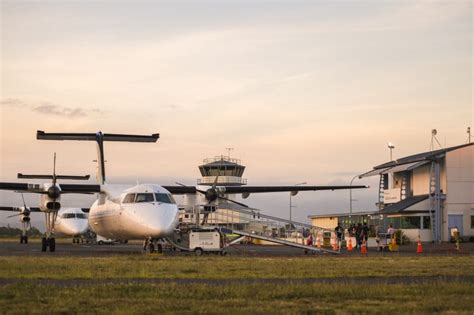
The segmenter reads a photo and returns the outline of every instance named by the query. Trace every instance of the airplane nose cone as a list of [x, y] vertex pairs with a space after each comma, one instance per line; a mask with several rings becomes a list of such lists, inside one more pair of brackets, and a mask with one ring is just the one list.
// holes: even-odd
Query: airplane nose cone
[[86, 219], [72, 219], [74, 220], [70, 220], [66, 223], [65, 224], [63, 228], [67, 234], [72, 236], [79, 235], [86, 233], [88, 229], [88, 220]]
[[174, 230], [176, 226], [178, 219], [178, 207], [174, 204], [165, 204], [161, 203], [163, 204], [154, 205], [143, 211], [141, 216], [142, 220], [143, 231], [149, 236], [154, 237], [162, 237], [171, 234]]

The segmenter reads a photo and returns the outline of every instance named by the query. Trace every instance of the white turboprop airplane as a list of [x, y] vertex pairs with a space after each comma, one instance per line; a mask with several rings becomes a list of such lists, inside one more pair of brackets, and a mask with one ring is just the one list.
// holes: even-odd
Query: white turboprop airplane
[[[136, 239], [145, 239], [145, 246], [154, 251], [154, 241], [171, 235], [178, 224], [178, 207], [173, 198], [172, 194], [202, 194], [210, 204], [221, 198], [245, 207], [245, 205], [226, 198], [224, 194], [241, 194], [245, 197], [252, 193], [287, 192], [348, 189], [367, 188], [367, 186], [244, 186], [213, 186], [204, 190], [200, 187], [179, 185], [175, 186], [164, 186], [153, 184], [127, 185], [120, 185], [106, 184], [105, 177], [104, 141], [139, 142], [156, 142], [160, 134], [146, 135], [133, 135], [94, 133], [46, 133], [42, 131], [37, 131], [37, 140], [72, 140], [93, 141], [97, 143], [98, 162], [97, 175], [98, 184], [60, 184], [55, 183], [42, 185], [23, 183], [0, 183], [0, 189], [36, 193], [41, 194], [41, 210], [45, 212], [47, 217], [54, 217], [60, 208], [60, 199], [62, 193], [81, 193], [85, 194], [98, 193], [98, 198], [90, 208], [89, 217], [89, 225], [94, 232], [102, 236], [121, 240]], [[55, 242], [52, 228], [47, 226], [46, 248]]]
[[[81, 208], [61, 208], [58, 212], [55, 222], [54, 231], [55, 235], [69, 237], [73, 237], [73, 243], [82, 235], [86, 233], [89, 227], [87, 215], [85, 214]], [[20, 237], [20, 243], [28, 244], [28, 238], [27, 231], [31, 228], [30, 215], [33, 212], [41, 212], [40, 208], [36, 207], [28, 207], [25, 205], [22, 207], [7, 207], [1, 206], [0, 210], [5, 211], [14, 211], [20, 213], [8, 217], [18, 216], [21, 224], [22, 222], [22, 234]]]

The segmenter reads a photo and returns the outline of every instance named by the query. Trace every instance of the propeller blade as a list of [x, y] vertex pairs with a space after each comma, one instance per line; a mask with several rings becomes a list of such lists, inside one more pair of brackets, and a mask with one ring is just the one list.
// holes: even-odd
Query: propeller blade
[[9, 218], [22, 215], [20, 212], [19, 214], [16, 214], [12, 215], [6, 217]]
[[27, 209], [26, 203], [22, 192], [21, 195], [23, 202], [24, 208]]
[[53, 185], [57, 184], [56, 183], [56, 174], [55, 170], [56, 166], [56, 152], [54, 152], [53, 168]]

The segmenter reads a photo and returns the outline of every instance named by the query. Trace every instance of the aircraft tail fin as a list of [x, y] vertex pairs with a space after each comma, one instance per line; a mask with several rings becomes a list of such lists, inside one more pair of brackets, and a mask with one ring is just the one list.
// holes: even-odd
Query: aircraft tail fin
[[37, 140], [59, 140], [63, 141], [66, 140], [89, 141], [96, 141], [97, 145], [98, 165], [97, 178], [98, 184], [104, 184], [106, 180], [105, 171], [104, 144], [103, 146], [103, 141], [130, 142], [156, 142], [159, 138], [159, 134], [145, 135], [114, 134], [106, 134], [99, 131], [96, 133], [47, 133], [38, 129], [37, 134]]

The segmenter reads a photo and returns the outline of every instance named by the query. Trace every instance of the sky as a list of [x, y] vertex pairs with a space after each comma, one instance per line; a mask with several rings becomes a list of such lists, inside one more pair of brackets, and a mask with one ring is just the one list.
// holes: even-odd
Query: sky
[[[438, 138], [443, 147], [466, 143], [466, 126], [473, 126], [473, 1], [465, 1], [77, 1], [13, 1], [1, 0], [0, 73], [0, 181], [15, 181], [16, 173], [51, 173], [53, 152], [58, 153], [57, 172], [72, 174], [95, 174], [96, 149], [93, 143], [75, 142], [36, 141], [36, 129], [51, 132], [161, 133], [157, 144], [106, 143], [108, 183], [150, 182], [170, 185], [177, 181], [193, 185], [199, 177], [198, 166], [204, 158], [227, 153], [225, 147], [235, 148], [230, 154], [247, 167], [244, 175], [250, 185], [275, 185], [305, 182], [315, 185], [348, 184], [353, 177], [389, 160], [388, 141], [395, 143], [394, 158], [429, 150], [432, 128], [438, 129]], [[349, 192], [303, 192], [293, 198], [295, 218], [306, 223], [308, 214], [349, 212]], [[272, 215], [289, 216], [289, 194], [277, 194], [270, 196], [253, 195], [244, 202]], [[377, 177], [353, 182], [372, 185], [372, 189], [354, 192], [354, 211], [375, 211]], [[10, 192], [2, 192], [0, 201], [6, 205], [20, 205], [21, 197]], [[90, 206], [91, 199], [69, 196], [62, 202], [72, 206]], [[26, 196], [33, 207], [38, 201], [37, 196]], [[0, 214], [1, 223], [12, 223]]]

